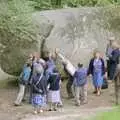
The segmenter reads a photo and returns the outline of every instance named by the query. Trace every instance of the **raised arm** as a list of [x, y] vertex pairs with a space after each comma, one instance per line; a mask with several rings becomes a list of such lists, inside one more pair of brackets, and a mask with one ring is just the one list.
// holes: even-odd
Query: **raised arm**
[[65, 65], [65, 70], [66, 68], [67, 72], [73, 76], [76, 70], [75, 68], [69, 60], [67, 59], [60, 53], [59, 52], [58, 50], [54, 51], [56, 52], [56, 54], [61, 60]]
[[60, 53], [58, 49], [55, 49], [56, 58], [57, 56], [60, 60], [61, 59], [62, 62], [65, 63], [67, 62], [67, 59]]

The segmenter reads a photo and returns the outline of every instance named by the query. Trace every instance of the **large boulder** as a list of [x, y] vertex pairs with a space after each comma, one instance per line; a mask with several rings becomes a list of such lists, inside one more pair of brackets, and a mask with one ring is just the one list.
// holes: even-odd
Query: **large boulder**
[[[48, 11], [38, 12], [34, 14], [34, 19], [39, 21], [43, 20], [42, 25], [40, 21], [40, 26], [42, 26], [48, 23], [48, 21], [54, 25], [53, 29], [51, 29], [51, 32], [44, 42], [45, 42], [45, 46], [52, 51], [53, 50], [56, 48], [59, 48], [64, 55], [75, 65], [79, 62], [83, 63], [88, 66], [88, 62], [92, 54], [92, 51], [96, 48], [100, 49], [100, 50], [104, 55], [108, 38], [114, 35], [110, 32], [103, 26], [104, 24], [104, 17], [102, 11], [102, 9], [98, 8], [90, 8], [70, 9], [72, 8], [69, 9], [56, 10]], [[45, 30], [43, 29], [39, 28], [42, 30]]]

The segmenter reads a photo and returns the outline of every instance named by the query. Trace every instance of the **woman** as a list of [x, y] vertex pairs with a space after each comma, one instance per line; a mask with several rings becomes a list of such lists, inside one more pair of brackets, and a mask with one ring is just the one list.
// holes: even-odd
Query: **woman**
[[118, 64], [119, 64], [119, 60], [120, 54], [119, 45], [115, 42], [114, 41], [112, 45], [113, 49], [110, 59], [110, 80], [113, 80], [114, 78], [116, 69]]
[[41, 69], [41, 73], [45, 72], [44, 71], [44, 67], [43, 69], [44, 65], [42, 65], [46, 63], [40, 58], [39, 54], [35, 52], [34, 54], [33, 52], [32, 60], [31, 73], [29, 81], [30, 87], [30, 95], [29, 102], [31, 105], [32, 93], [31, 81], [32, 79], [31, 80], [32, 76], [35, 76], [36, 72], [35, 73], [36, 68], [37, 68]]
[[35, 68], [35, 73], [37, 73], [33, 75], [31, 83], [32, 89], [32, 104], [34, 107], [34, 113], [36, 114], [40, 112], [40, 113], [43, 112], [43, 106], [45, 105], [44, 101], [45, 103], [45, 97], [47, 93], [47, 82], [43, 73], [42, 73], [40, 68]]
[[94, 54], [94, 56], [91, 60], [89, 64], [88, 75], [91, 74], [92, 74], [93, 78], [93, 84], [95, 88], [95, 92], [93, 93], [97, 93], [98, 97], [101, 93], [101, 89], [103, 82], [103, 77], [105, 73], [105, 69], [104, 60], [102, 59], [99, 51], [96, 51]]
[[56, 111], [57, 109], [58, 102], [59, 104], [61, 100], [60, 95], [60, 79], [61, 81], [60, 75], [57, 70], [58, 69], [54, 69], [49, 78], [48, 83], [50, 85], [48, 95], [48, 102], [50, 103], [50, 107], [49, 111], [53, 111], [52, 110]]

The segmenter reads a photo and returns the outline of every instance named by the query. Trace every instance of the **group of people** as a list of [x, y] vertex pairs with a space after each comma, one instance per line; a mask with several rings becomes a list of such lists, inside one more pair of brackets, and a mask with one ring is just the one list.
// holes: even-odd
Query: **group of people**
[[83, 65], [82, 63], [78, 63], [78, 67], [77, 70], [67, 58], [65, 58], [56, 48], [54, 55], [48, 52], [47, 56], [44, 59], [40, 58], [39, 54], [35, 53], [30, 55], [29, 58], [25, 64], [23, 68], [23, 70], [19, 78], [19, 84], [20, 88], [19, 91], [15, 104], [17, 106], [21, 105], [21, 103], [24, 98], [25, 92], [26, 87], [29, 86], [30, 96], [29, 102], [34, 106], [34, 112], [35, 114], [43, 112], [47, 105], [49, 105], [49, 111], [57, 111], [57, 107], [62, 107], [63, 105], [61, 98], [60, 90], [61, 86], [61, 76], [58, 69], [57, 70], [56, 61], [59, 58], [64, 69], [68, 76], [68, 81], [66, 86], [69, 100], [70, 99], [75, 97], [75, 105], [80, 106], [81, 104], [85, 104], [88, 102], [87, 97], [87, 79], [89, 75], [92, 75], [93, 83], [95, 89], [94, 93], [98, 96], [100, 96], [103, 83], [104, 79], [106, 79], [107, 77], [106, 73], [108, 72], [108, 77], [111, 80], [115, 79], [114, 78], [116, 68], [119, 63], [120, 51], [120, 49], [117, 43], [111, 39], [110, 38], [110, 43], [107, 48], [106, 52], [107, 60], [107, 70], [105, 67], [105, 62], [101, 54], [98, 50], [94, 51], [94, 55], [92, 59], [90, 61], [88, 68]]

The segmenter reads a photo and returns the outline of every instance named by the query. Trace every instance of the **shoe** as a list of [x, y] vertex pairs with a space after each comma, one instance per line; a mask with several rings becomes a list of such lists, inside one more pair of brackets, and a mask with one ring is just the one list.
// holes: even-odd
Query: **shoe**
[[27, 99], [23, 99], [22, 102], [25, 102], [26, 100]]
[[93, 94], [96, 94], [97, 92], [98, 91], [94, 91]]
[[57, 106], [59, 108], [63, 108], [63, 104], [58, 103]]
[[52, 110], [57, 111], [57, 109], [55, 108]]
[[47, 110], [50, 111], [54, 111], [51, 109]]
[[97, 93], [97, 96], [100, 96], [101, 94], [101, 92], [99, 90]]
[[39, 113], [43, 113], [43, 110], [40, 110]]
[[81, 105], [77, 103], [74, 105], [78, 107]]
[[23, 105], [19, 104], [14, 103], [14, 106], [19, 107], [17, 106], [21, 106]]
[[36, 115], [39, 113], [36, 111], [32, 112]]

